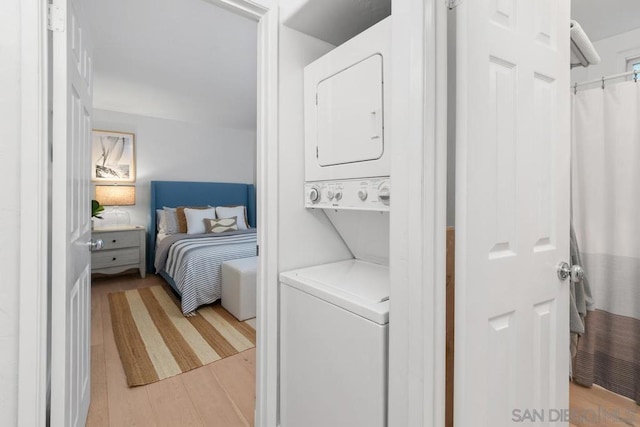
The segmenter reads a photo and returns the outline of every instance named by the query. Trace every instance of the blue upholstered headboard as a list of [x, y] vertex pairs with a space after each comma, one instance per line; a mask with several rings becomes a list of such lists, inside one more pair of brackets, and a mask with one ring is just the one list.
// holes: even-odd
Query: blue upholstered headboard
[[162, 209], [164, 205], [168, 207], [189, 206], [223, 206], [246, 205], [248, 219], [250, 227], [256, 227], [256, 199], [255, 188], [253, 184], [230, 183], [202, 182], [172, 181], [150, 181], [150, 221], [148, 225], [147, 268], [148, 272], [154, 272], [154, 262], [156, 238], [156, 209]]

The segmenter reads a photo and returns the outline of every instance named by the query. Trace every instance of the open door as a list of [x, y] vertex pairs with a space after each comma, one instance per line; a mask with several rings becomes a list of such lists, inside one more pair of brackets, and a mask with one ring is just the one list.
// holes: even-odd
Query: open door
[[532, 419], [526, 417], [535, 410], [537, 425], [567, 425], [561, 411], [569, 406], [569, 283], [558, 278], [557, 265], [569, 259], [569, 176], [570, 172], [569, 101], [569, 1], [543, 0], [468, 0], [458, 5], [457, 44], [456, 264], [455, 347], [455, 405], [454, 426], [505, 426]]
[[90, 398], [90, 284], [90, 246], [91, 242], [90, 201], [90, 146], [92, 103], [92, 60], [88, 30], [81, 0], [55, 0], [51, 10], [52, 45], [52, 93], [53, 99], [52, 136], [52, 198], [51, 291], [51, 426], [85, 426]]

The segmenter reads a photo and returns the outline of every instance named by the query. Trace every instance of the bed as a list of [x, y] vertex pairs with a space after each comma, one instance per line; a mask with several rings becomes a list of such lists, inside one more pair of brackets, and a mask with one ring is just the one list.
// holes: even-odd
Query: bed
[[[196, 310], [198, 306], [213, 302], [220, 298], [221, 290], [221, 263], [228, 260], [255, 256], [257, 247], [256, 236], [256, 207], [255, 188], [252, 184], [230, 183], [174, 181], [151, 181], [150, 186], [149, 224], [147, 260], [148, 271], [153, 271], [162, 276], [181, 297], [183, 314], [188, 314]], [[179, 233], [159, 236], [157, 226], [157, 211], [167, 207], [180, 207], [183, 206], [197, 207], [212, 206], [245, 206], [248, 229], [214, 234], [193, 234]]]

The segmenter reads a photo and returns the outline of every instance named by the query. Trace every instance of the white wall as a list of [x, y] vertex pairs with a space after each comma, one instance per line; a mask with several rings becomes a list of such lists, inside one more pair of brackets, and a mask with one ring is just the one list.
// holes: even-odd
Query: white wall
[[148, 225], [150, 180], [205, 181], [255, 183], [256, 157], [256, 130], [223, 128], [200, 124], [94, 109], [93, 128], [135, 133], [136, 179], [136, 206], [122, 208], [130, 213], [132, 224]]
[[19, 267], [20, 170], [20, 110], [21, 106], [20, 91], [20, 0], [2, 0], [0, 4], [0, 50], [2, 58], [0, 62], [0, 145], [0, 158], [5, 186], [2, 192], [2, 204], [0, 208], [0, 233], [3, 237], [3, 243], [0, 247], [0, 254], [3, 282], [0, 286], [0, 417], [3, 425], [16, 425], [17, 419], [18, 325], [18, 298], [20, 286]]
[[[601, 58], [600, 64], [590, 66], [586, 68], [581, 67], [577, 67], [572, 70], [571, 77], [571, 83], [578, 82], [587, 81], [611, 75], [626, 72], [626, 62], [627, 58], [640, 56], [640, 28], [638, 28], [621, 34], [597, 41], [593, 43], [594, 46]], [[622, 79], [617, 79], [604, 84], [623, 81]]]
[[351, 258], [351, 254], [325, 215], [321, 210], [309, 210], [304, 207], [304, 130], [303, 107], [303, 67], [330, 50], [334, 46], [284, 26], [280, 27], [279, 88], [280, 121], [279, 129], [279, 270], [282, 271]]

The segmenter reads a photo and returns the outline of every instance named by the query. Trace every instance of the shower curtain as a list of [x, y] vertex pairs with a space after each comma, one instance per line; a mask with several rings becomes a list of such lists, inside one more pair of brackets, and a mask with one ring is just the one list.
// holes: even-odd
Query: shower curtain
[[586, 386], [597, 384], [614, 392], [628, 397], [640, 404], [640, 84], [631, 81], [577, 92], [573, 99], [572, 184], [572, 221], [580, 251], [580, 256], [593, 293], [594, 309], [587, 314], [584, 334], [580, 337], [573, 368], [573, 381]]

